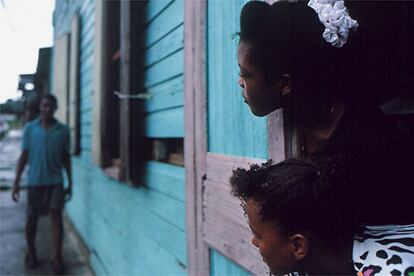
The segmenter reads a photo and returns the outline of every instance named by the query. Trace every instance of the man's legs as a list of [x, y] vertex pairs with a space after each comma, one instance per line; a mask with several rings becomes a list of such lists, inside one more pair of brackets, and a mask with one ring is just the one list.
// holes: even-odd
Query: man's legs
[[50, 215], [52, 223], [52, 227], [53, 247], [53, 260], [55, 260], [62, 259], [62, 255], [63, 233], [63, 225], [62, 212], [61, 210], [51, 209], [50, 211]]
[[27, 218], [25, 229], [26, 238], [27, 244], [27, 253], [25, 263], [26, 261], [26, 266], [29, 268], [34, 268], [36, 263], [37, 256], [36, 255], [36, 248], [35, 243], [36, 235], [38, 220], [38, 216], [34, 215], [28, 215]]

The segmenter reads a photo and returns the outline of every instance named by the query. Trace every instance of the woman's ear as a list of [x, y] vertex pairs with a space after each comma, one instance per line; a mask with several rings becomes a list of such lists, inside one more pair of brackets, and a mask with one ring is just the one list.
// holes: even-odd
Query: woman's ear
[[290, 94], [293, 88], [292, 79], [290, 75], [288, 74], [282, 74], [281, 78], [280, 79], [280, 86], [281, 92], [283, 96], [288, 95]]
[[309, 251], [309, 242], [307, 238], [304, 235], [300, 234], [295, 234], [290, 237], [290, 239], [292, 246], [292, 252], [294, 256], [297, 261], [303, 260], [307, 255]]

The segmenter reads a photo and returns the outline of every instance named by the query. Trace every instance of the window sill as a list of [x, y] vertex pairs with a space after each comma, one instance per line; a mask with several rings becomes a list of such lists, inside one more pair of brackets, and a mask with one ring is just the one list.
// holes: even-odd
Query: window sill
[[118, 181], [122, 180], [121, 179], [121, 171], [119, 167], [113, 166], [104, 169], [104, 173], [109, 177]]

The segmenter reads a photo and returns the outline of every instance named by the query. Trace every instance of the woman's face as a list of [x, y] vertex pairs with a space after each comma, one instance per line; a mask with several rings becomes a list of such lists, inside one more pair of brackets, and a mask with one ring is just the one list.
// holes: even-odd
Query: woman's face
[[281, 87], [275, 79], [274, 86], [265, 81], [263, 73], [250, 61], [249, 52], [250, 45], [240, 42], [238, 48], [237, 53], [240, 72], [239, 84], [243, 89], [243, 97], [245, 101], [249, 106], [253, 114], [257, 116], [265, 116], [277, 109], [281, 107]]

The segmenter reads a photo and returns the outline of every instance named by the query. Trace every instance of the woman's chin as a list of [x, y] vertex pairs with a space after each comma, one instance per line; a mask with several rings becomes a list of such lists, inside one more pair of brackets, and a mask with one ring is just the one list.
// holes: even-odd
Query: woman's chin
[[257, 116], [258, 117], [263, 117], [268, 115], [273, 111], [263, 110], [257, 110], [250, 107], [250, 109], [253, 115]]

